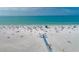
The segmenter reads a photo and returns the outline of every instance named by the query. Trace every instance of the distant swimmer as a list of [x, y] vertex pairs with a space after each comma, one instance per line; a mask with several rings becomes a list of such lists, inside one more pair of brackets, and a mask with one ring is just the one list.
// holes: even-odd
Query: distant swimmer
[[48, 28], [47, 24], [45, 27], [46, 28]]

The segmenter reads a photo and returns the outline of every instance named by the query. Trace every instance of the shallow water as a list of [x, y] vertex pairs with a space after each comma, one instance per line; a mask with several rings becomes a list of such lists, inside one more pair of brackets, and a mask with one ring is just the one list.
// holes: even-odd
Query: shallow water
[[42, 25], [47, 24], [79, 24], [79, 16], [0, 16], [0, 24], [7, 24], [5, 25], [10, 24], [24, 24], [22, 25], [26, 24], [30, 25], [31, 24], [44, 24]]

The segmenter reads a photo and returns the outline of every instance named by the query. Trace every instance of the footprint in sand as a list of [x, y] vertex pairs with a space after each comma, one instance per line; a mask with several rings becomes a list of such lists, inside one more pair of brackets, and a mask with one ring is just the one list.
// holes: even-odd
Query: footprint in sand
[[71, 41], [67, 41], [67, 42], [71, 44]]
[[25, 36], [21, 35], [20, 37], [23, 38]]
[[16, 33], [19, 33], [21, 31], [16, 31]]
[[10, 39], [9, 35], [7, 38]]

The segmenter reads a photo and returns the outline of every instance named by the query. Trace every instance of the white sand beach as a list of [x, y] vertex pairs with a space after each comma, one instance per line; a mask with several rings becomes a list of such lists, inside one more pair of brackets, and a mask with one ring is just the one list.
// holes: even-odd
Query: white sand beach
[[[75, 52], [79, 51], [79, 25], [45, 25], [47, 26], [43, 25], [0, 25], [0, 52], [47, 52], [50, 50], [46, 47], [48, 47], [52, 49], [52, 52]], [[47, 40], [47, 46], [46, 43], [44, 40], [43, 34], [45, 34], [47, 37], [46, 36]]]

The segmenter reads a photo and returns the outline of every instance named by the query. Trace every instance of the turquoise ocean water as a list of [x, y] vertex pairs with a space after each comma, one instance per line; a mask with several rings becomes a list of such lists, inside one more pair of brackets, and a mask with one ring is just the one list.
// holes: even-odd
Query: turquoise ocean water
[[30, 25], [35, 24], [79, 24], [79, 16], [0, 16], [0, 24], [6, 24], [4, 25], [11, 24], [26, 24]]

